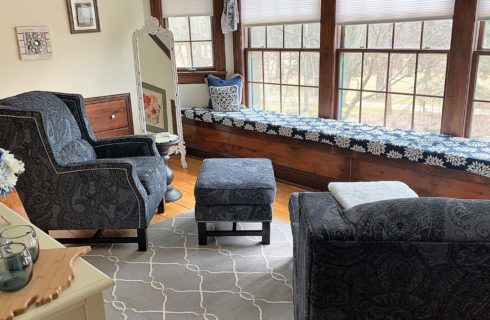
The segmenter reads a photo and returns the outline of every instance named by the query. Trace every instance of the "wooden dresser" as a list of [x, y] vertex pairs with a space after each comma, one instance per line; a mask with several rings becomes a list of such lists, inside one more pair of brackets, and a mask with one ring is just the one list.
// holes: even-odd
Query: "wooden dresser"
[[130, 95], [131, 94], [127, 93], [125, 94], [121, 94], [97, 97], [89, 98], [85, 98], [85, 106], [94, 131], [98, 138], [106, 138], [127, 135], [131, 135], [134, 133]]

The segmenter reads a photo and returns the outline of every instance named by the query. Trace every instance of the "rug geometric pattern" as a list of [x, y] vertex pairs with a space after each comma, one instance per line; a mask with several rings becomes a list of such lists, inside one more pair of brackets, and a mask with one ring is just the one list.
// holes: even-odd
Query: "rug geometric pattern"
[[[116, 320], [128, 319], [169, 320], [193, 320], [197, 319], [216, 320], [241, 319], [239, 320], [293, 319], [292, 294], [292, 236], [289, 224], [275, 219], [271, 225], [271, 245], [260, 246], [261, 237], [230, 237], [208, 238], [207, 246], [199, 246], [197, 239], [197, 228], [192, 211], [151, 226], [149, 230], [149, 247], [147, 252], [138, 252], [135, 244], [117, 244], [96, 246], [84, 259], [115, 280], [116, 285], [104, 292], [104, 299], [107, 319]], [[246, 223], [238, 223], [238, 229], [258, 229], [262, 224]], [[214, 229], [230, 229], [231, 223], [213, 224]]]

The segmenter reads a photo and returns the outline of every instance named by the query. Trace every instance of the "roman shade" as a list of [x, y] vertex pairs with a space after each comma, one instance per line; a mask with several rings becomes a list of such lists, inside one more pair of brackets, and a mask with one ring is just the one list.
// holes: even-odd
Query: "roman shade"
[[[453, 14], [455, 0], [409, 0], [411, 1], [403, 0], [337, 0], [337, 24], [356, 24], [401, 21], [427, 20], [451, 18]], [[488, 2], [488, 0], [482, 2]]]
[[241, 23], [246, 26], [261, 25], [286, 24], [297, 23], [320, 22], [320, 18], [321, 0], [241, 0]]
[[213, 0], [162, 0], [162, 9], [164, 18], [171, 17], [196, 16], [213, 16]]
[[481, 19], [490, 19], [490, 0], [480, 0], [479, 3], [478, 18]]

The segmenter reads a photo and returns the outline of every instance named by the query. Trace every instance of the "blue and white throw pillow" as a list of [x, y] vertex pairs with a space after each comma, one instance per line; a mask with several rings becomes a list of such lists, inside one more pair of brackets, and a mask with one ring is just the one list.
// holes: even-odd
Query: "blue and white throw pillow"
[[[237, 86], [238, 90], [238, 96], [240, 105], [242, 102], [243, 82], [243, 76], [239, 74], [235, 74], [230, 77], [230, 78], [225, 80], [220, 78], [213, 75], [208, 75], [208, 76], [205, 80], [208, 85], [209, 88], [214, 87], [233, 86]], [[213, 106], [212, 99], [210, 99], [208, 108], [213, 109]]]
[[241, 105], [239, 95], [239, 87], [235, 85], [230, 86], [211, 86], [209, 91], [214, 111], [221, 112], [236, 112], [240, 111]]

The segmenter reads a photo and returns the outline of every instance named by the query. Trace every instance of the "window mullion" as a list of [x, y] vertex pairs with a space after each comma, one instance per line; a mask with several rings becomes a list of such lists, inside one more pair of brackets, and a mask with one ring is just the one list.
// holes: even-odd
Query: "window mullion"
[[302, 52], [298, 51], [298, 114], [301, 115], [301, 53]]
[[362, 52], [361, 61], [361, 71], [360, 88], [359, 107], [359, 123], [361, 123], [362, 119], [362, 109], [363, 87], [364, 69], [364, 60], [365, 56], [364, 52]]
[[189, 42], [190, 54], [191, 65], [191, 69], [194, 69], [193, 53], [192, 44], [191, 30], [190, 17], [187, 17], [188, 27]]
[[416, 57], [415, 67], [414, 84], [414, 91], [412, 107], [411, 127], [412, 131], [414, 129], [415, 117], [415, 109], [417, 94], [417, 87], [418, 71], [419, 55], [417, 52]]
[[388, 53], [387, 69], [386, 76], [385, 93], [385, 97], [384, 122], [384, 126], [386, 126], [387, 120], [388, 102], [388, 90], [390, 78], [390, 67], [391, 57], [391, 53]]
[[282, 53], [283, 52], [279, 51], [279, 78], [280, 100], [280, 110], [281, 114], [283, 111], [282, 94], [282, 88], [283, 84], [282, 77]]

